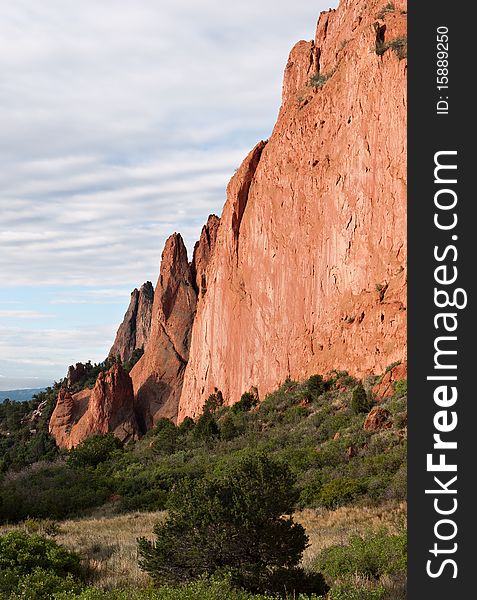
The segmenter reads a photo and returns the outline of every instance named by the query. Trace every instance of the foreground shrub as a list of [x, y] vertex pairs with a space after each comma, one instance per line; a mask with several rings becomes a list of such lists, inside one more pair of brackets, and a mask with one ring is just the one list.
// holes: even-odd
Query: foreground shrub
[[337, 545], [324, 549], [320, 554], [316, 563], [316, 568], [326, 576], [333, 579], [357, 574], [370, 579], [378, 579], [384, 575], [392, 575], [405, 572], [407, 560], [407, 538], [405, 530], [396, 535], [389, 534], [384, 529], [377, 532], [371, 532], [364, 536], [354, 535], [348, 545]]
[[[199, 480], [186, 480], [176, 485], [171, 494], [169, 505], [169, 519], [155, 526], [156, 541], [152, 543], [144, 538], [139, 541], [140, 565], [159, 584], [169, 583], [176, 584], [186, 583], [204, 576], [227, 573], [233, 585], [253, 591], [299, 591], [306, 578], [298, 566], [307, 543], [307, 537], [302, 526], [294, 522], [291, 516], [297, 497], [292, 474], [286, 466], [273, 460], [262, 454], [249, 453], [224, 463], [212, 474]], [[324, 584], [321, 579], [322, 588], [315, 590], [322, 593]]]
[[75, 591], [79, 589], [79, 578], [81, 573], [79, 556], [66, 550], [54, 541], [38, 535], [32, 535], [19, 531], [12, 531], [0, 537], [0, 592], [7, 598], [44, 599], [51, 598], [53, 593], [60, 591]]
[[[229, 578], [202, 578], [197, 581], [186, 585], [178, 586], [164, 585], [156, 589], [142, 590], [120, 590], [104, 591], [93, 588], [89, 588], [77, 595], [63, 593], [54, 595], [54, 600], [69, 600], [73, 598], [80, 600], [273, 600], [274, 596], [266, 594], [256, 594], [234, 588], [231, 584]], [[309, 600], [309, 595], [294, 596], [290, 595], [288, 600]], [[312, 595], [310, 600], [321, 600], [321, 596]]]
[[326, 600], [383, 600], [386, 596], [386, 590], [382, 585], [371, 589], [357, 585], [354, 583], [345, 583], [338, 585], [332, 589], [326, 598]]

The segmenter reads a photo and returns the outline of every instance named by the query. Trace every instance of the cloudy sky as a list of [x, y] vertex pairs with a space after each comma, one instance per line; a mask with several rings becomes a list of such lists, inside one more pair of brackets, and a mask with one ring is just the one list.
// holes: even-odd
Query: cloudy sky
[[175, 230], [181, 232], [190, 250], [209, 213], [221, 211], [229, 178], [253, 144], [270, 135], [279, 107], [283, 71], [290, 48], [298, 39], [312, 39], [319, 11], [337, 5], [337, 0], [242, 0], [237, 4], [220, 0], [41, 0], [18, 0], [0, 3], [0, 163], [0, 389], [41, 386], [64, 376], [68, 364], [81, 360], [101, 361], [106, 355], [134, 288], [147, 280], [156, 282], [164, 239]]

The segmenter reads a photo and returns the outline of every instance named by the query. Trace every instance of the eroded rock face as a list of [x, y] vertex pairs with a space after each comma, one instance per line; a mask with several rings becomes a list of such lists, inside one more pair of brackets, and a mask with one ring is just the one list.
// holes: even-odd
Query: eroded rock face
[[[379, 54], [377, 46], [405, 36], [406, 17], [398, 7], [380, 17], [383, 1], [343, 0], [338, 9], [321, 14], [314, 42], [301, 42], [293, 49], [285, 73], [282, 108], [271, 138], [254, 148], [230, 182], [216, 240], [216, 249], [207, 268], [207, 293], [198, 305], [179, 409], [179, 419], [199, 414], [206, 398], [217, 386], [228, 404], [236, 402], [244, 391], [255, 385], [262, 398], [288, 377], [299, 379], [338, 368], [360, 377], [385, 371], [386, 366], [406, 356], [406, 61], [391, 48]], [[323, 78], [314, 77], [317, 86], [309, 86], [310, 77], [318, 72]]]
[[214, 251], [216, 242], [218, 228], [221, 220], [215, 215], [210, 215], [207, 222], [203, 227], [199, 241], [195, 244], [192, 262], [192, 273], [196, 291], [199, 299], [203, 297], [207, 290], [207, 267], [210, 261]]
[[381, 407], [374, 407], [368, 414], [363, 425], [363, 429], [367, 431], [377, 431], [383, 429], [388, 429], [392, 427], [392, 423], [390, 419], [391, 415], [389, 411]]
[[[383, 13], [384, 0], [342, 0], [339, 8], [321, 14], [313, 42], [299, 42], [292, 51], [285, 71], [282, 106], [270, 141], [256, 144], [228, 185], [227, 200], [220, 219], [212, 214], [204, 227], [190, 264], [181, 235], [175, 234], [166, 241], [151, 313], [150, 335], [143, 356], [131, 371], [139, 430], [143, 433], [162, 417], [181, 420], [186, 416], [197, 417], [207, 397], [216, 389], [221, 390], [226, 404], [237, 402], [244, 391], [254, 388], [262, 399], [288, 377], [301, 380], [315, 373], [345, 370], [360, 379], [371, 373], [382, 373], [389, 364], [406, 359], [406, 116], [405, 2], [398, 0]], [[84, 418], [81, 434], [95, 430], [94, 420], [118, 428], [110, 393], [100, 393], [106, 382], [97, 381], [98, 390], [81, 392], [82, 410], [76, 406], [79, 395], [59, 399], [53, 428], [58, 438], [71, 445], [78, 438], [71, 434]], [[112, 351], [123, 359], [133, 346], [138, 347], [136, 301], [134, 297]], [[131, 414], [124, 410], [126, 429], [135, 430]], [[393, 40], [400, 40], [400, 53], [389, 45]], [[123, 396], [117, 406], [130, 406]]]
[[109, 371], [100, 373], [93, 389], [86, 389], [73, 395], [64, 387], [60, 390], [56, 407], [51, 417], [49, 429], [59, 447], [72, 448], [91, 435], [111, 432], [124, 442], [138, 437], [139, 430], [134, 410], [134, 396], [132, 382], [129, 376], [119, 364], [114, 364]]
[[80, 362], [75, 365], [70, 365], [68, 369], [67, 379], [67, 383], [68, 387], [72, 387], [74, 385], [84, 377], [87, 373], [87, 368], [85, 364]]
[[136, 399], [136, 409], [142, 432], [146, 431], [161, 417], [176, 419], [184, 372], [189, 355], [190, 337], [197, 302], [197, 298], [191, 266], [188, 261], [187, 252], [181, 236], [175, 232], [167, 241], [162, 256], [160, 274], [156, 288], [152, 316], [151, 335], [144, 354], [131, 371]]
[[123, 320], [119, 328], [114, 342], [109, 353], [109, 357], [119, 357], [120, 361], [124, 363], [130, 360], [133, 354], [136, 349], [144, 349], [148, 341], [150, 335], [152, 310], [154, 299], [154, 289], [152, 283], [148, 281], [142, 285], [140, 289], [134, 289], [131, 295], [130, 303]]
[[400, 380], [407, 379], [407, 363], [402, 363], [390, 369], [382, 376], [381, 381], [374, 386], [372, 392], [375, 400], [379, 402], [387, 398], [392, 397], [395, 391], [394, 388], [395, 383]]

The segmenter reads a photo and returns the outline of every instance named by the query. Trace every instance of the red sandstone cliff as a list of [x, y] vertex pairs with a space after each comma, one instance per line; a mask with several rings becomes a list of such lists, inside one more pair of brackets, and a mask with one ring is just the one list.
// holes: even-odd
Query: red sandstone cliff
[[151, 326], [151, 320], [154, 297], [154, 289], [151, 282], [147, 282], [142, 285], [140, 289], [134, 289], [131, 295], [130, 303], [123, 320], [119, 328], [114, 342], [109, 353], [110, 357], [119, 357], [122, 363], [130, 360], [133, 354], [136, 349], [144, 349], [149, 338]]
[[238, 400], [242, 392], [256, 385], [261, 398], [289, 376], [298, 379], [335, 368], [346, 369], [355, 375], [383, 372], [387, 365], [406, 356], [406, 110], [405, 3], [396, 1], [394, 10], [383, 12], [384, 0], [343, 0], [338, 9], [321, 14], [314, 42], [299, 42], [292, 51], [285, 72], [282, 107], [271, 139], [254, 148], [230, 182], [217, 236], [217, 248], [206, 270], [207, 294], [197, 311], [179, 408], [179, 419], [200, 413], [203, 402], [216, 386], [229, 404]]
[[185, 368], [188, 362], [191, 333], [198, 299], [204, 297], [207, 287], [206, 270], [214, 250], [217, 232], [220, 220], [214, 215], [210, 215], [206, 224], [203, 228], [200, 239], [195, 246], [192, 263], [188, 261], [187, 251], [180, 235], [175, 233], [167, 240], [162, 256], [159, 279], [156, 288], [150, 341], [143, 355], [131, 372], [136, 398], [136, 410], [142, 430], [146, 430], [161, 417], [176, 419]]
[[175, 418], [182, 384], [184, 370], [188, 360], [191, 329], [196, 308], [197, 296], [194, 286], [191, 267], [188, 261], [187, 252], [180, 234], [174, 234], [167, 240], [162, 256], [160, 274], [156, 289], [152, 314], [152, 321], [150, 339], [144, 354], [131, 371], [136, 399], [136, 407], [143, 432], [147, 429], [160, 417]]
[[65, 387], [60, 390], [56, 407], [50, 419], [50, 432], [59, 447], [72, 448], [93, 434], [112, 432], [124, 442], [139, 436], [139, 430], [134, 409], [134, 396], [132, 382], [129, 376], [119, 364], [114, 364], [109, 371], [100, 373], [93, 390], [87, 389], [73, 395]]
[[[299, 42], [292, 50], [285, 72], [281, 110], [270, 141], [257, 143], [228, 185], [226, 202], [220, 219], [212, 215], [204, 227], [190, 264], [181, 236], [176, 233], [166, 241], [152, 309], [150, 337], [143, 356], [131, 371], [135, 398], [134, 413], [142, 433], [161, 417], [182, 420], [186, 415], [197, 416], [209, 394], [218, 387], [228, 404], [235, 402], [245, 390], [256, 387], [261, 398], [288, 377], [299, 379], [334, 369], [345, 369], [356, 376], [383, 372], [389, 364], [406, 358], [406, 28], [405, 1], [396, 0], [392, 9], [382, 0], [342, 0], [338, 9], [321, 14], [313, 42]], [[105, 430], [119, 431], [110, 388], [107, 394], [69, 396], [63, 391], [52, 419], [54, 435], [61, 445], [72, 446], [78, 438], [74, 430], [83, 421], [81, 434], [98, 429], [95, 418]], [[117, 404], [125, 408], [127, 428], [136, 435], [129, 394]], [[120, 345], [130, 347], [128, 327]]]

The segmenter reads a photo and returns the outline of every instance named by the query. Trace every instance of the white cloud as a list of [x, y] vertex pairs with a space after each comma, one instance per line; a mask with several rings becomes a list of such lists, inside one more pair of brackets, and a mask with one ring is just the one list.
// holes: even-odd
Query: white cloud
[[50, 317], [52, 316], [50, 315], [36, 311], [28, 310], [4, 310], [0, 309], [0, 319], [40, 319]]
[[[190, 251], [209, 212], [221, 212], [227, 182], [250, 148], [260, 139], [270, 135], [280, 103], [282, 76], [289, 50], [297, 40], [313, 38], [318, 12], [337, 1], [243, 0], [239, 3], [205, 0], [199, 3], [189, 0], [101, 0], [24, 0], [0, 3], [1, 72], [0, 91], [0, 269], [3, 289], [11, 290], [4, 302], [15, 302], [18, 286], [61, 288], [53, 302], [91, 313], [97, 304], [123, 301], [127, 305], [130, 289], [148, 279], [156, 282], [163, 243], [172, 232], [181, 231]], [[35, 375], [31, 361], [49, 360], [60, 365], [76, 359], [100, 357], [103, 332], [91, 327], [88, 334], [76, 330], [75, 314], [71, 312], [69, 332], [64, 314], [65, 339], [57, 352], [58, 334], [45, 329], [42, 339], [24, 331], [8, 350], [3, 344], [3, 360], [29, 360], [21, 376]], [[46, 307], [24, 305], [25, 292], [17, 314], [2, 312], [15, 325]], [[77, 290], [74, 286], [116, 290], [112, 296]], [[37, 365], [40, 373], [47, 366]]]
[[90, 359], [96, 362], [102, 361], [107, 355], [111, 341], [114, 337], [116, 325], [105, 325], [92, 328], [88, 327], [67, 329], [33, 329], [17, 327], [8, 327], [0, 326], [0, 367], [3, 373], [7, 373], [9, 377], [24, 377], [28, 375], [28, 370], [34, 371], [36, 375], [44, 378], [65, 376], [67, 365], [80, 361], [86, 361]]

